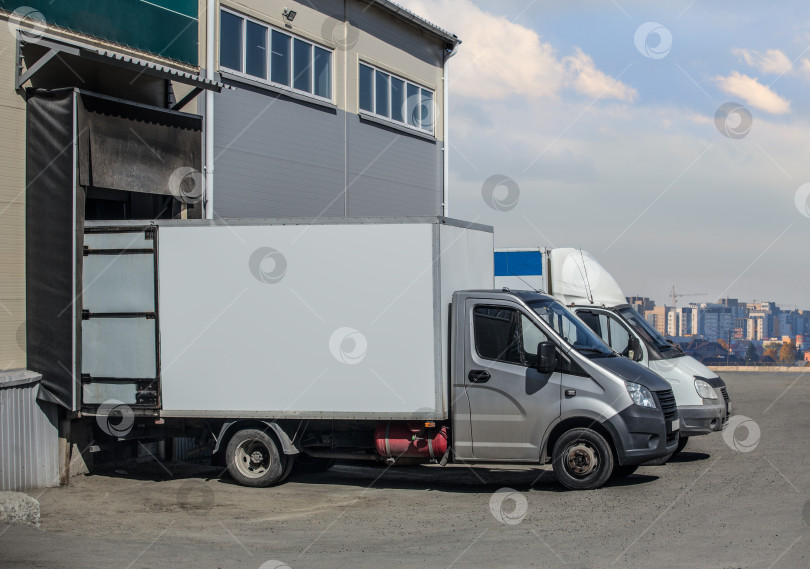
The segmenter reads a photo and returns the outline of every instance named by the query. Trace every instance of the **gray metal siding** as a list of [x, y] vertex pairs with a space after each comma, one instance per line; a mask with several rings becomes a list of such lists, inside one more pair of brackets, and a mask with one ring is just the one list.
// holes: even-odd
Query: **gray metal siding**
[[30, 372], [19, 371], [0, 374], [0, 491], [17, 490], [58, 486], [58, 474], [59, 450], [58, 435], [58, 411], [56, 405], [38, 401], [36, 397], [39, 387], [41, 375]]
[[257, 92], [241, 85], [237, 91], [224, 92], [215, 98], [215, 211], [218, 216], [226, 218], [345, 216], [344, 184], [344, 113], [279, 96], [271, 92]]
[[[355, 113], [348, 114], [348, 137], [344, 136], [345, 113], [339, 110], [326, 109], [271, 93], [242, 88], [217, 95], [215, 103], [215, 212], [222, 218], [384, 216], [408, 217], [441, 215], [442, 157], [440, 143], [361, 120]], [[348, 201], [342, 190], [348, 177]], [[345, 168], [346, 153], [348, 157], [348, 175]]]
[[348, 215], [354, 217], [379, 216], [422, 216], [441, 215], [442, 158], [439, 143], [396, 131], [375, 123], [365, 122], [356, 115], [349, 115], [349, 136]]

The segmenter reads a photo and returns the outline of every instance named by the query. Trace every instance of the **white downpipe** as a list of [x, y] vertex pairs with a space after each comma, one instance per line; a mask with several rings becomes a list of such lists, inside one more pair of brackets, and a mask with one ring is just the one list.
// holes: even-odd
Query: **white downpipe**
[[[205, 219], [214, 219], [214, 123], [214, 93], [210, 90], [205, 90], [205, 113], [204, 117], [205, 125], [205, 206]], [[216, 0], [207, 0], [206, 9], [206, 78], [212, 81], [215, 77], [215, 38]]]
[[458, 49], [457, 43], [450, 52], [446, 56], [444, 60], [443, 73], [443, 199], [443, 217], [449, 217], [449, 139], [449, 84], [448, 65], [449, 59], [455, 55]]

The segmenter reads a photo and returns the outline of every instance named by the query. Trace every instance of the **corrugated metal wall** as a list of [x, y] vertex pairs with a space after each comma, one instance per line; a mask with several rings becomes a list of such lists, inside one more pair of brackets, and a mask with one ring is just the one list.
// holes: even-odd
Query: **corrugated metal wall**
[[0, 490], [17, 490], [58, 486], [59, 482], [59, 468], [58, 411], [55, 405], [38, 401], [36, 397], [41, 375], [26, 371], [0, 373]]
[[[238, 90], [217, 95], [215, 106], [215, 207], [217, 215], [224, 218], [384, 216], [441, 216], [442, 158], [440, 144], [434, 140], [428, 140], [360, 119], [358, 115], [337, 110], [317, 108], [313, 105], [279, 96], [269, 92], [261, 93], [240, 85]], [[348, 136], [343, 137], [346, 117]], [[344, 183], [348, 189], [347, 198], [343, 195]], [[345, 155], [348, 155], [348, 174], [345, 165]]]

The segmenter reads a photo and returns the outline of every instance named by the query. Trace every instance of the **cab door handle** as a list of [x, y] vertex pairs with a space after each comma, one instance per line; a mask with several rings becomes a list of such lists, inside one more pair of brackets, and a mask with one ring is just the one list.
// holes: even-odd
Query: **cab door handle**
[[468, 378], [471, 383], [484, 383], [488, 381], [492, 376], [485, 370], [470, 370], [468, 374]]

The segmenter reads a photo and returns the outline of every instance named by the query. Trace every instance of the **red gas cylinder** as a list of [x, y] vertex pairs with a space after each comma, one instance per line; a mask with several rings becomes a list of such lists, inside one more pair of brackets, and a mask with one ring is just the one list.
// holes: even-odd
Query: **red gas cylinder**
[[436, 427], [426, 428], [424, 422], [382, 422], [377, 425], [374, 433], [376, 450], [381, 456], [389, 458], [401, 458], [412, 457], [428, 459], [441, 459], [448, 448], [448, 438], [447, 427], [435, 428]]

